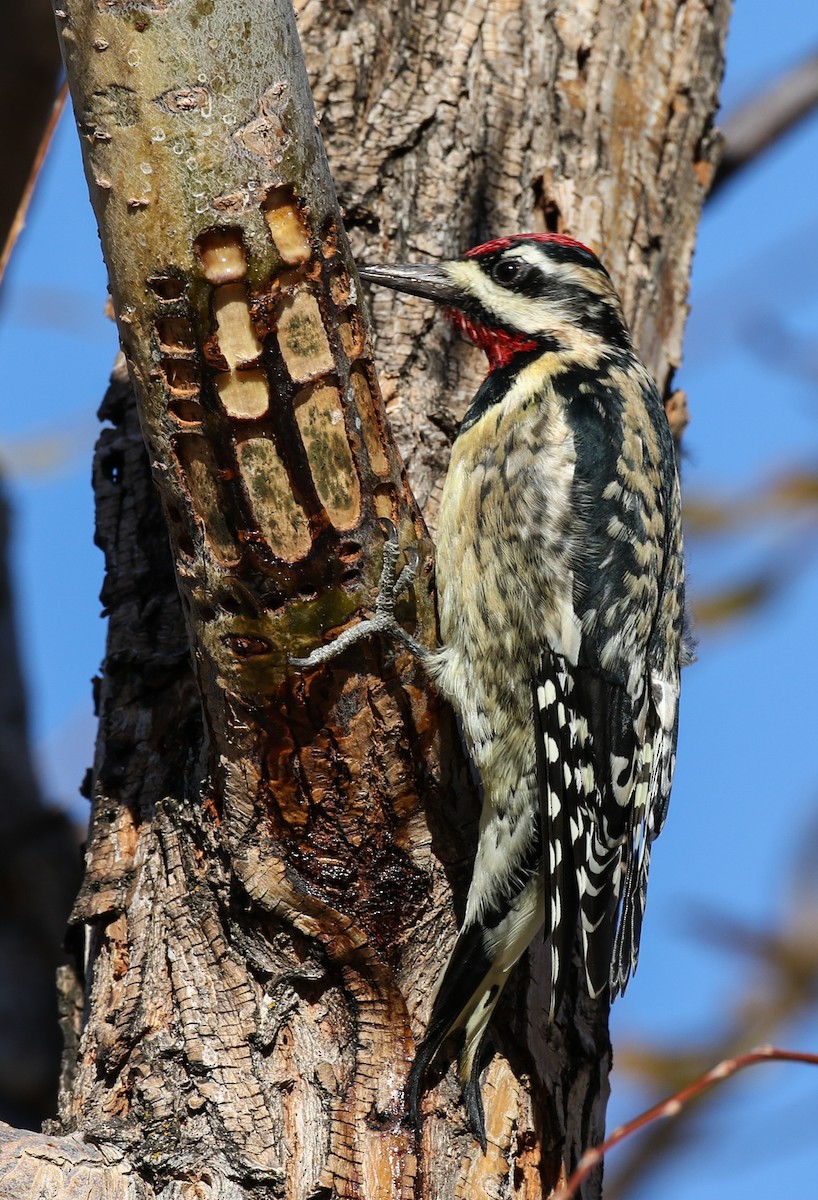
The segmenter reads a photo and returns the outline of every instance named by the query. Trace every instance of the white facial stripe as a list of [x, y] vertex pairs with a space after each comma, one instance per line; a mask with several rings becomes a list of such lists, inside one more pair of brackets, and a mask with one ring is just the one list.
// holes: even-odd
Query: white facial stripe
[[493, 281], [475, 261], [456, 261], [444, 264], [451, 280], [473, 296], [489, 313], [497, 315], [505, 325], [510, 325], [522, 333], [539, 334], [544, 328], [542, 305], [501, 286]]
[[[540, 335], [548, 333], [563, 336], [576, 327], [576, 315], [567, 302], [529, 298], [497, 283], [476, 262], [465, 260], [442, 264], [453, 283], [470, 293], [488, 312], [495, 315], [503, 324], [512, 326], [523, 334]], [[517, 258], [532, 265], [559, 283], [577, 285], [588, 290], [593, 295], [618, 303], [615, 291], [606, 276], [593, 268], [567, 263], [555, 262], [535, 244], [515, 246], [508, 256]]]
[[530, 243], [514, 247], [513, 255], [540, 269], [545, 276], [549, 276], [560, 282], [577, 285], [600, 297], [617, 299], [615, 291], [606, 275], [593, 267], [574, 263], [554, 261], [540, 246]]

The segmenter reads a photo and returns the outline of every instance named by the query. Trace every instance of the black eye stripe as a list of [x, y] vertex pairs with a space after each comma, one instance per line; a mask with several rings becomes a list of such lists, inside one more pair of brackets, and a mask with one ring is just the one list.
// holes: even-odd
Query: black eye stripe
[[[533, 275], [542, 276], [542, 269], [514, 255], [514, 246], [479, 257], [484, 262], [484, 268], [495, 282], [507, 287], [512, 287], [516, 290], [517, 280], [528, 282]], [[537, 244], [535, 248], [554, 264], [571, 264], [595, 270], [607, 276], [605, 269], [594, 254], [583, 246], [568, 246], [557, 243]]]
[[591, 268], [607, 276], [607, 272], [596, 256], [590, 251], [583, 247], [575, 246], [567, 246], [556, 244], [549, 244], [547, 252], [548, 256], [553, 262], [573, 264]]

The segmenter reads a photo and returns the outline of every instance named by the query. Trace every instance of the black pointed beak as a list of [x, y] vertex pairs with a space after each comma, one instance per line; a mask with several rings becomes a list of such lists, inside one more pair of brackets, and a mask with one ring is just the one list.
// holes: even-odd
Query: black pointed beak
[[369, 266], [359, 267], [360, 278], [364, 281], [432, 300], [440, 304], [456, 306], [461, 292], [451, 280], [445, 267], [435, 265], [413, 264], [402, 264], [387, 266]]

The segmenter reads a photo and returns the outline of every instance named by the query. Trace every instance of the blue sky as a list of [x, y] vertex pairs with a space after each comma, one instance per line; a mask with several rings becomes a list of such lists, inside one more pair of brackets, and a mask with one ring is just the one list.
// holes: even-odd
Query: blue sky
[[[699, 662], [686, 673], [678, 774], [668, 825], [655, 850], [642, 958], [637, 978], [613, 1011], [614, 1044], [649, 1039], [668, 1044], [722, 1027], [733, 1005], [756, 984], [743, 959], [704, 943], [691, 928], [694, 905], [771, 926], [787, 911], [793, 862], [815, 816], [818, 782], [816, 677], [818, 673], [818, 557], [815, 531], [760, 523], [750, 536], [713, 545], [692, 543], [689, 556], [692, 591], [704, 592], [778, 546], [793, 560], [791, 583], [773, 603], [721, 633], [700, 632]], [[105, 276], [71, 120], [63, 120], [6, 283], [0, 320], [0, 360], [5, 363], [6, 397], [0, 427], [0, 450], [14, 511], [13, 565], [17, 587], [17, 614], [30, 697], [32, 731], [47, 795], [85, 816], [76, 788], [92, 758], [93, 730], [89, 682], [103, 655], [104, 624], [98, 615], [103, 558], [94, 545], [90, 469], [96, 411], [116, 349], [115, 327], [104, 316]], [[719, 195], [704, 213], [695, 261], [685, 357], [678, 381], [688, 392], [693, 419], [686, 438], [685, 489], [733, 497], [754, 491], [777, 472], [799, 465], [815, 468], [818, 443], [818, 115], [814, 115]], [[765, 1066], [728, 1085], [723, 1105], [706, 1120], [699, 1143], [629, 1199], [767, 1200], [770, 1195], [818, 1193], [818, 1070]], [[818, 4], [813, 0], [736, 0], [723, 95], [725, 113], [818, 46]], [[812, 346], [812, 376], [775, 361], [768, 334], [781, 328]], [[642, 1097], [615, 1073], [609, 1127], [637, 1111]], [[818, 1016], [779, 1039], [806, 1049], [818, 1049]]]
[[[793, 561], [790, 585], [770, 605], [718, 633], [699, 630], [699, 661], [685, 674], [678, 771], [668, 824], [654, 851], [643, 951], [637, 978], [612, 1013], [613, 1044], [649, 1040], [659, 1045], [700, 1040], [726, 1027], [737, 1003], [750, 998], [764, 979], [737, 954], [705, 942], [694, 928], [694, 911], [713, 910], [771, 930], [793, 904], [791, 877], [800, 847], [818, 816], [818, 705], [814, 680], [818, 672], [818, 540], [814, 519], [811, 530], [758, 521], [749, 536], [689, 545], [689, 573], [693, 594], [706, 592], [767, 553], [778, 551]], [[694, 265], [684, 362], [677, 382], [687, 390], [693, 418], [685, 439], [684, 490], [733, 498], [754, 493], [777, 474], [795, 466], [818, 468], [818, 114], [814, 114], [723, 191], [704, 211]], [[762, 1066], [726, 1084], [717, 1110], [709, 1110], [684, 1154], [627, 1199], [766, 1200], [770, 1195], [818, 1194], [818, 1071], [806, 1066]], [[818, 47], [818, 5], [809, 0], [770, 5], [757, 0], [736, 0], [721, 107], [725, 114]], [[782, 329], [812, 347], [812, 377], [776, 360], [782, 350], [766, 331]], [[609, 1128], [634, 1114], [646, 1099], [615, 1072]], [[780, 1045], [818, 1050], [818, 1012], [776, 1036]]]

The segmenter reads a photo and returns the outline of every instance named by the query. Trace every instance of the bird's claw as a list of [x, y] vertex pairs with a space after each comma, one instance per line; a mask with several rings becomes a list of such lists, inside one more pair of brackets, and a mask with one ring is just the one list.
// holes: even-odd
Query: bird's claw
[[306, 658], [288, 658], [289, 665], [298, 670], [308, 670], [328, 662], [365, 637], [377, 635], [395, 640], [421, 659], [428, 653], [421, 644], [404, 630], [395, 617], [395, 604], [402, 594], [409, 590], [417, 574], [419, 555], [416, 548], [410, 547], [405, 550], [406, 563], [397, 575], [396, 568], [400, 552], [397, 527], [387, 518], [380, 518], [379, 522], [385, 535], [381, 573], [374, 615], [345, 630], [329, 644], [317, 648]]
[[394, 586], [394, 595], [396, 599], [410, 588], [416, 576], [419, 563], [419, 554], [416, 548], [410, 547], [405, 552], [407, 562], [399, 574]]

